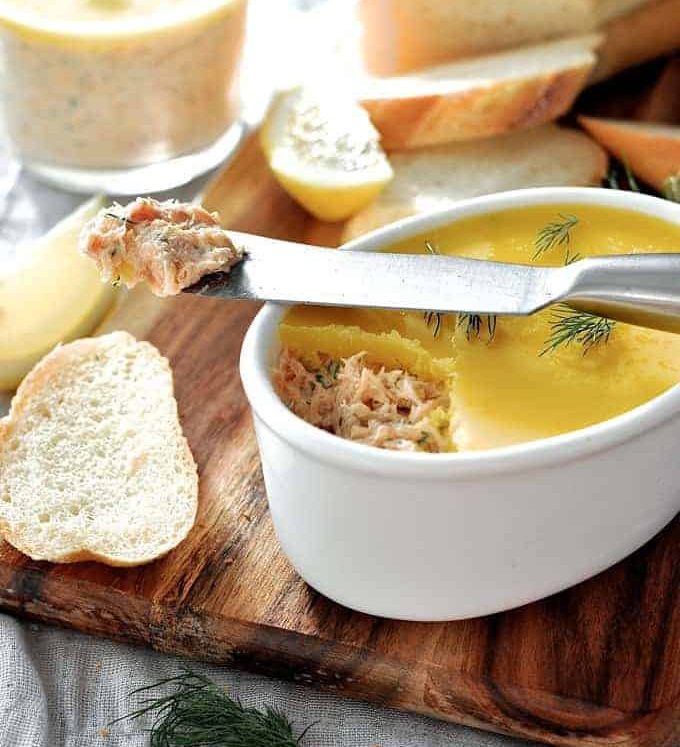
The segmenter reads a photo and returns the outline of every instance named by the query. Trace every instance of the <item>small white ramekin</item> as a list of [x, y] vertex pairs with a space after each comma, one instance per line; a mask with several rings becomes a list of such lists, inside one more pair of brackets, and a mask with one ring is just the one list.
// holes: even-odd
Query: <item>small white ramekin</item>
[[[245, 337], [241, 357], [241, 376], [253, 413], [272, 518], [281, 546], [301, 576], [319, 592], [353, 609], [380, 616], [426, 621], [458, 619], [497, 612], [544, 597], [592, 576], [635, 550], [668, 523], [680, 508], [680, 386], [616, 418], [577, 431], [537, 441], [487, 451], [438, 455], [391, 452], [350, 442], [316, 429], [291, 413], [276, 395], [269, 377], [279, 349], [277, 328], [285, 307], [268, 303], [259, 313]], [[503, 193], [465, 201], [445, 211], [407, 219], [351, 243], [351, 249], [368, 251], [465, 217], [526, 205], [580, 203], [625, 208], [680, 224], [680, 205], [630, 192], [584, 188], [542, 188]]]

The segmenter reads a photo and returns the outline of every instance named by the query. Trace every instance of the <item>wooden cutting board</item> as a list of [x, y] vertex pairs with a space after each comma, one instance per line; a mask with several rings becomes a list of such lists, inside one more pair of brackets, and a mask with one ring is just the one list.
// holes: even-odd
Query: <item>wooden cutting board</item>
[[[172, 363], [182, 423], [199, 466], [201, 482], [199, 520], [187, 540], [166, 558], [141, 569], [113, 569], [93, 563], [59, 566], [30, 561], [5, 544], [0, 546], [0, 608], [20, 615], [178, 654], [270, 674], [345, 695], [436, 717], [560, 745], [606, 745], [652, 747], [679, 745], [680, 733], [680, 524], [678, 520], [633, 556], [590, 581], [541, 602], [490, 617], [445, 624], [395, 622], [354, 613], [321, 597], [299, 579], [280, 551], [270, 521], [249, 410], [237, 374], [241, 339], [257, 307], [181, 296], [161, 302], [142, 290], [133, 294], [107, 327], [124, 327], [156, 344]], [[319, 224], [294, 205], [270, 177], [255, 142], [250, 140], [204, 199], [232, 228], [296, 240], [332, 244], [338, 241], [339, 227]]]

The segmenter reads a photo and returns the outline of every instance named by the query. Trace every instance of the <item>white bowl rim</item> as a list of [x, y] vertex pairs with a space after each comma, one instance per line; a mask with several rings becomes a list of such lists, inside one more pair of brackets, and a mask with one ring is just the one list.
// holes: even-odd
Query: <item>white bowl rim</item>
[[[275, 391], [270, 378], [269, 355], [279, 322], [288, 305], [267, 303], [256, 316], [244, 339], [240, 365], [243, 386], [255, 414], [277, 434], [314, 458], [337, 467], [374, 474], [387, 474], [428, 480], [443, 477], [503, 473], [561, 464], [610, 449], [661, 425], [680, 413], [680, 384], [625, 413], [586, 427], [555, 436], [485, 450], [434, 454], [390, 451], [343, 439], [313, 426], [292, 413], [283, 403]], [[372, 250], [418, 234], [429, 228], [435, 229], [469, 216], [532, 205], [551, 204], [593, 204], [635, 211], [680, 225], [680, 206], [667, 200], [634, 192], [588, 187], [549, 187], [508, 191], [461, 201], [443, 210], [411, 217], [372, 232], [342, 246], [341, 250]]]

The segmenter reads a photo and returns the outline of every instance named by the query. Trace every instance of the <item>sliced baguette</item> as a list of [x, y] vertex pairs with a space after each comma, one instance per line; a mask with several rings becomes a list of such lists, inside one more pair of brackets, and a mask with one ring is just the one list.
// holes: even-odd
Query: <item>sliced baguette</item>
[[629, 166], [635, 175], [650, 185], [661, 191], [667, 178], [680, 174], [680, 126], [664, 125], [660, 124], [597, 118], [581, 116], [578, 122], [607, 150]]
[[598, 17], [594, 7], [611, 0], [478, 0], [472, 2], [439, 0], [360, 0], [359, 12], [362, 28], [362, 49], [366, 69], [374, 75], [394, 75], [445, 62], [483, 55], [563, 36], [586, 33], [596, 28]]
[[598, 145], [581, 133], [551, 125], [546, 125], [541, 128], [471, 143], [460, 143], [392, 154], [391, 161], [394, 172], [394, 179], [372, 205], [359, 213], [346, 225], [343, 237], [346, 241], [384, 225], [412, 215], [447, 207], [463, 199], [505, 190], [541, 186], [598, 185], [607, 171], [607, 156]]
[[654, 0], [612, 20], [603, 27], [604, 40], [599, 50], [598, 63], [592, 73], [592, 82], [603, 80], [627, 68], [672, 52], [680, 47], [680, 0]]
[[595, 33], [426, 69], [410, 75], [387, 78], [365, 78], [357, 83], [358, 97], [382, 136], [382, 145], [388, 149], [412, 148], [460, 140], [477, 139], [542, 124], [555, 119], [568, 110], [587, 80], [595, 61], [595, 50], [600, 39]]
[[33, 559], [60, 562], [95, 560], [114, 566], [131, 566], [149, 562], [171, 551], [186, 535], [195, 521], [198, 487], [196, 466], [180, 427], [169, 364], [149, 343], [139, 342], [123, 331], [100, 337], [80, 340], [54, 349], [25, 377], [12, 403], [9, 415], [0, 421], [0, 532], [9, 543]]

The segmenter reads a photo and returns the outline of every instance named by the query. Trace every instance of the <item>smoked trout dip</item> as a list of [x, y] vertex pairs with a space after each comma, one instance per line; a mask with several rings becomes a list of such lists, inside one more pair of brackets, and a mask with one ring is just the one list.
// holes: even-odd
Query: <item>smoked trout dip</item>
[[225, 132], [236, 113], [235, 81], [245, 32], [246, 0], [0, 0], [0, 33], [3, 74], [3, 107], [8, 133], [21, 160], [30, 165], [92, 170], [129, 169], [197, 152], [211, 146]]
[[224, 229], [220, 226], [218, 214], [209, 212], [197, 205], [169, 200], [161, 202], [148, 198], [139, 198], [125, 206], [115, 204], [102, 210], [84, 226], [80, 236], [79, 247], [81, 253], [95, 260], [103, 280], [132, 287], [144, 280], [154, 294], [161, 297], [174, 295], [197, 282], [205, 275], [216, 272], [226, 272], [243, 258], [243, 250], [235, 246]]
[[306, 365], [295, 353], [284, 347], [272, 375], [273, 384], [279, 396], [292, 412], [310, 424], [346, 439], [388, 450], [437, 453], [450, 450], [449, 417], [449, 394], [445, 383], [428, 381], [400, 369], [387, 370], [383, 367], [371, 367], [366, 360], [366, 353], [360, 353], [339, 361], [324, 356], [315, 366]]

